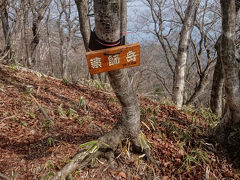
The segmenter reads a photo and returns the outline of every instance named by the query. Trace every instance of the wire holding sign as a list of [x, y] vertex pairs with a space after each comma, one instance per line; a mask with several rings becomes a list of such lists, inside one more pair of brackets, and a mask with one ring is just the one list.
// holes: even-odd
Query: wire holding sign
[[140, 47], [139, 43], [134, 43], [136, 44], [131, 44], [105, 49], [87, 52], [86, 55], [88, 63], [90, 73], [93, 74], [116, 70], [124, 68], [127, 68], [140, 65]]

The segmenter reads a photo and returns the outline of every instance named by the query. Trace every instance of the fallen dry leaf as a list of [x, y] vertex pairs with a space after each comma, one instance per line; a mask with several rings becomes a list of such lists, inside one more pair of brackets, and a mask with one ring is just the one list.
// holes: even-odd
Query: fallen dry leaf
[[121, 177], [125, 179], [126, 179], [126, 174], [124, 172], [120, 172], [119, 175]]

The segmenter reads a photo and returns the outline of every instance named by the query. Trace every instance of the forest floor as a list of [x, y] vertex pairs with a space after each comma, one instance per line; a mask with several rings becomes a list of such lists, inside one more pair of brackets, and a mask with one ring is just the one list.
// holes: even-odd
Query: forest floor
[[[16, 179], [47, 179], [69, 162], [74, 154], [80, 150], [79, 146], [83, 143], [97, 139], [112, 128], [121, 116], [121, 108], [114, 94], [107, 84], [102, 84], [96, 81], [83, 80], [77, 85], [72, 84], [65, 80], [59, 80], [37, 73], [33, 73], [20, 70], [16, 65], [8, 66], [0, 65], [0, 173]], [[231, 149], [231, 154], [238, 153], [237, 156], [228, 156], [229, 151], [218, 144], [214, 144], [209, 135], [212, 128], [216, 126], [217, 120], [208, 110], [203, 108], [198, 110], [188, 107], [180, 111], [170, 104], [162, 104], [144, 97], [139, 97], [141, 108], [141, 128], [150, 144], [152, 155], [162, 164], [158, 167], [147, 160], [144, 155], [131, 153], [131, 148], [127, 140], [123, 141], [117, 156], [115, 169], [111, 169], [105, 159], [98, 159], [90, 166], [76, 171], [69, 175], [69, 179], [187, 179], [240, 179], [239, 160], [239, 150]]]

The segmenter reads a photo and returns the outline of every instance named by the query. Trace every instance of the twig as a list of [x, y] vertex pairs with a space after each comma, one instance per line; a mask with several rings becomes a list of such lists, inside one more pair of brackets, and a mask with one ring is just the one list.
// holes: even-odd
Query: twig
[[43, 115], [46, 120], [53, 121], [47, 114], [43, 107], [41, 105], [31, 93], [30, 92], [30, 97], [34, 100], [37, 105], [38, 105], [39, 109]]
[[14, 115], [12, 116], [11, 116], [4, 118], [0, 119], [0, 122], [3, 122], [5, 120], [10, 119], [16, 116]]

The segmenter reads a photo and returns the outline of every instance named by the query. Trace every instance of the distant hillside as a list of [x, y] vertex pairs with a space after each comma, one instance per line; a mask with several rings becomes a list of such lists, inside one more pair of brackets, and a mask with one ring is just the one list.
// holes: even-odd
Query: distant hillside
[[[78, 85], [72, 84], [65, 80], [60, 80], [37, 73], [25, 71], [14, 65], [8, 66], [0, 65], [0, 173], [19, 179], [37, 179], [43, 177], [47, 179], [64, 166], [79, 149], [79, 145], [88, 141], [96, 139], [111, 129], [120, 117], [121, 109], [117, 100], [109, 85], [90, 80], [82, 80]], [[179, 111], [173, 106], [159, 103], [140, 96], [141, 112], [141, 128], [149, 141], [153, 156], [161, 163], [161, 167], [157, 167], [146, 160], [141, 155], [131, 154], [128, 150], [128, 143], [123, 143], [119, 150], [116, 169], [110, 169], [106, 161], [102, 158], [90, 167], [72, 173], [69, 179], [191, 179], [240, 179], [239, 171], [233, 167], [229, 159], [216, 153], [215, 146], [208, 141], [208, 130], [216, 123], [216, 119], [205, 109], [197, 111], [187, 107], [184, 111]]]

